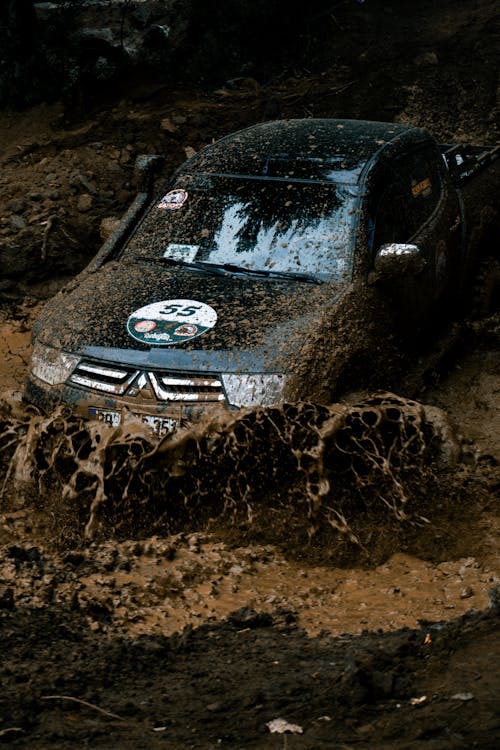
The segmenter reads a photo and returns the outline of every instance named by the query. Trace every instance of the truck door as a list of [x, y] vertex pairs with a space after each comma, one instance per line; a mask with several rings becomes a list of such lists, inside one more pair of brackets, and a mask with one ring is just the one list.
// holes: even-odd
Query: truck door
[[461, 241], [462, 236], [461, 213], [457, 193], [449, 181], [441, 155], [438, 149], [428, 145], [402, 158], [400, 173], [403, 184], [408, 227], [411, 233], [410, 242], [420, 247], [425, 254], [429, 267], [426, 281], [429, 285], [427, 292], [429, 296], [428, 302], [433, 309], [450, 289], [460, 265]]
[[411, 243], [419, 247], [426, 261], [424, 269], [418, 275], [404, 276], [391, 280], [387, 290], [393, 298], [395, 305], [407, 321], [419, 322], [429, 318], [447, 287], [452, 263], [449, 228], [455, 217], [449, 200], [451, 196], [444, 181], [441, 166], [441, 154], [430, 145], [399, 156], [386, 165], [383, 187], [379, 182], [377, 193], [380, 197], [373, 213], [373, 240], [372, 245], [374, 254], [384, 243]]

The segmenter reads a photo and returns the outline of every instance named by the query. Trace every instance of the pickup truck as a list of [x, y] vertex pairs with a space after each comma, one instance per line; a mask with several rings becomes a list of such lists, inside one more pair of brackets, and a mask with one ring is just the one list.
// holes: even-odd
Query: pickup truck
[[490, 271], [489, 292], [481, 297], [483, 307], [494, 298], [499, 285], [498, 261], [500, 160], [498, 146], [440, 145], [426, 130], [403, 124], [331, 119], [290, 119], [258, 124], [220, 139], [191, 157], [155, 193], [152, 173], [160, 158], [140, 157], [137, 164], [143, 181], [140, 192], [118, 228], [87, 268], [47, 304], [33, 329], [33, 353], [24, 398], [47, 411], [62, 402], [77, 414], [118, 425], [125, 414], [135, 416], [163, 435], [199, 419], [205, 411], [276, 404], [288, 400], [314, 400], [327, 403], [342, 390], [354, 386], [354, 376], [378, 374], [378, 384], [383, 385], [387, 354], [434, 330], [440, 321], [469, 298], [472, 279], [483, 260]]

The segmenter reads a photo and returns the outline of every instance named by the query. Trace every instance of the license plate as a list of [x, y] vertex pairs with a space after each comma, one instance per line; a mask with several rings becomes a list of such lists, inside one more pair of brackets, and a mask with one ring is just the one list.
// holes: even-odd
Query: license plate
[[[133, 414], [145, 424], [149, 426], [157, 436], [162, 436], [174, 432], [177, 427], [177, 420], [169, 418], [158, 416], [135, 413]], [[117, 410], [107, 410], [94, 407], [90, 407], [88, 412], [90, 417], [115, 427], [121, 423], [121, 412]]]
[[177, 427], [177, 420], [170, 418], [159, 417], [141, 414], [136, 414], [140, 419], [151, 428], [157, 436], [162, 436], [174, 432]]

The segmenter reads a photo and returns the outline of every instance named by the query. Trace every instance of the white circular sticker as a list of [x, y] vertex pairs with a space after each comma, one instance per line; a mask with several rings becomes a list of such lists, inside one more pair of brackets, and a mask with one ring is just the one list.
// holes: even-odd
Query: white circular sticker
[[127, 320], [127, 332], [135, 339], [144, 344], [162, 346], [176, 344], [194, 339], [214, 327], [217, 320], [217, 314], [211, 306], [198, 301], [183, 299], [174, 299], [149, 304], [133, 312]]
[[174, 189], [165, 194], [158, 204], [158, 208], [163, 209], [168, 209], [172, 210], [181, 208], [186, 201], [188, 197], [187, 191], [180, 189]]

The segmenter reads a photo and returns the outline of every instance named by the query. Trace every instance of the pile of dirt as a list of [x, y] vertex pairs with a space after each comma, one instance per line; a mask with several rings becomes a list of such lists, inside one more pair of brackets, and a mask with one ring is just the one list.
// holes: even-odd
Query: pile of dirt
[[[78, 744], [101, 748], [255, 748], [333, 748], [360, 747], [430, 749], [478, 747], [493, 750], [497, 745], [499, 727], [495, 696], [498, 690], [498, 604], [483, 614], [468, 615], [449, 624], [423, 624], [419, 629], [380, 634], [376, 641], [369, 634], [332, 639], [326, 633], [312, 640], [296, 623], [294, 613], [283, 609], [267, 615], [246, 608], [235, 611], [223, 623], [187, 629], [171, 637], [110, 638], [88, 628], [86, 612], [75, 602], [72, 607], [4, 610], [2, 710], [10, 715], [10, 725], [1, 735], [12, 747], [63, 748]], [[106, 622], [106, 608], [93, 615]]]

